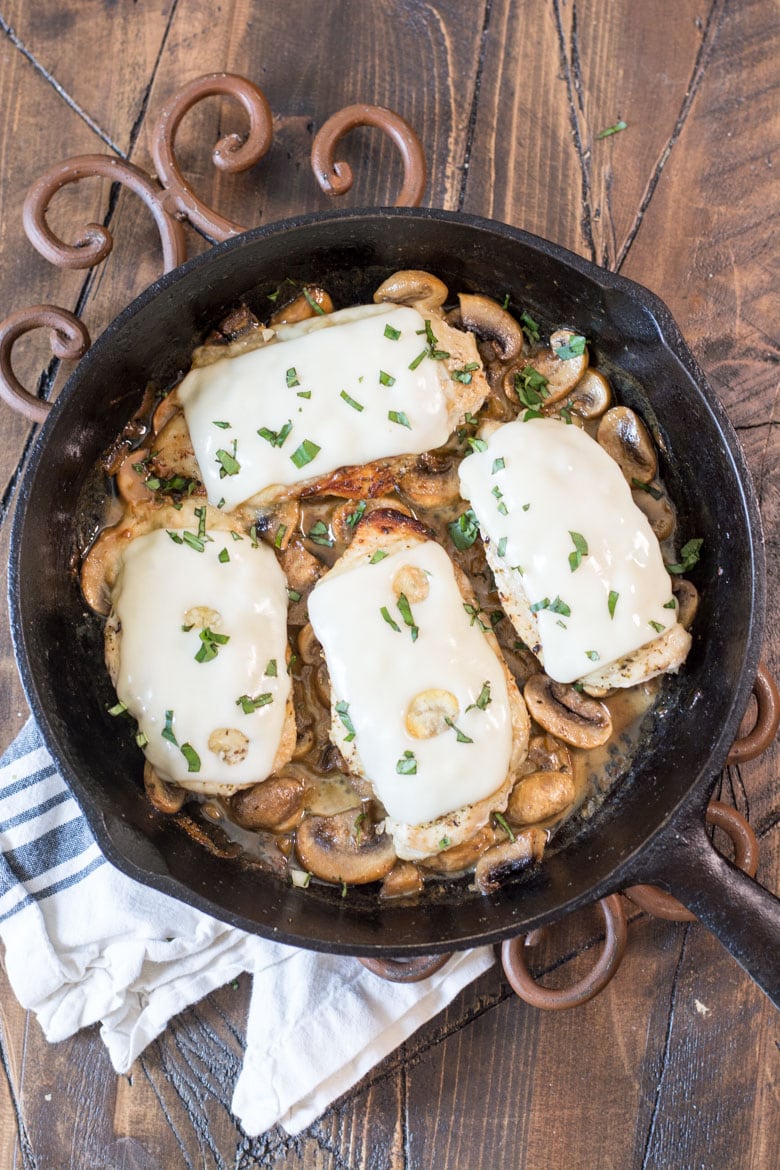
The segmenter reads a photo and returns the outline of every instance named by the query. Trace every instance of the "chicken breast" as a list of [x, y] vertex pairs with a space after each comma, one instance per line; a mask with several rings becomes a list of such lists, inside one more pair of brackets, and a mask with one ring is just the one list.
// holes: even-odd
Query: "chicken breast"
[[364, 778], [387, 811], [386, 828], [392, 835], [399, 858], [413, 860], [431, 857], [472, 837], [494, 813], [503, 811], [527, 754], [530, 722], [525, 704], [492, 633], [473, 621], [477, 606], [467, 581], [420, 523], [387, 508], [368, 514], [357, 526], [354, 540], [335, 566], [315, 587], [308, 601], [311, 623], [323, 646], [331, 680], [331, 737], [356, 777]]

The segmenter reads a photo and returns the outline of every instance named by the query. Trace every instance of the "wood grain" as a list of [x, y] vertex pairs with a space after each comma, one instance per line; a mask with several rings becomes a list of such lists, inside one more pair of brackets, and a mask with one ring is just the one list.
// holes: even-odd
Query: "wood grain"
[[[244, 124], [232, 102], [212, 98], [188, 115], [178, 137], [181, 162], [195, 189], [223, 213], [251, 225], [333, 205], [314, 183], [308, 161], [312, 136], [331, 113], [357, 100], [387, 105], [408, 117], [422, 138], [431, 168], [425, 203], [494, 217], [543, 235], [649, 286], [668, 303], [738, 430], [761, 499], [768, 567], [767, 662], [779, 672], [780, 479], [775, 276], [771, 265], [778, 117], [772, 0], [525, 1], [339, 0], [308, 8], [242, 0], [158, 0], [0, 2], [0, 245], [5, 311], [43, 299], [79, 309], [94, 335], [160, 271], [160, 249], [149, 214], [135, 197], [96, 181], [62, 191], [52, 205], [52, 223], [67, 236], [91, 218], [115, 230], [115, 252], [95, 273], [62, 273], [44, 263], [20, 234], [23, 193], [45, 165], [77, 152], [114, 152], [151, 169], [150, 135], [163, 104], [185, 81], [212, 70], [243, 73], [262, 87], [274, 111], [274, 145], [264, 160], [242, 177], [214, 171], [207, 147]], [[632, 909], [629, 952], [613, 984], [595, 1001], [572, 1013], [540, 1013], [519, 1001], [494, 967], [294, 1140], [279, 1129], [248, 1139], [229, 1109], [240, 1060], [250, 985], [245, 977], [179, 1016], [122, 1079], [115, 1076], [95, 1028], [52, 1048], [15, 1000], [0, 968], [0, 1164], [13, 1170], [156, 1169], [453, 1170], [486, 1166], [581, 1170], [771, 1170], [780, 1163], [780, 1054], [776, 1013], [721, 947], [700, 927], [658, 922]], [[761, 842], [760, 880], [780, 889], [780, 801], [776, 744], [764, 757], [724, 773], [723, 794], [751, 819]], [[358, 178], [344, 205], [393, 202], [401, 180], [394, 147], [374, 132], [358, 130], [342, 144]], [[600, 941], [600, 919], [588, 914], [560, 923], [534, 954], [535, 970], [550, 984], [574, 979]], [[5, 564], [16, 483], [35, 432], [4, 410], [0, 451], [0, 556]], [[26, 713], [3, 609], [0, 613], [0, 735], [9, 743]], [[63, 374], [38, 336], [20, 345], [16, 364], [27, 385], [61, 385]], [[209, 244], [190, 230], [191, 253]], [[621, 117], [628, 129], [599, 139]]]

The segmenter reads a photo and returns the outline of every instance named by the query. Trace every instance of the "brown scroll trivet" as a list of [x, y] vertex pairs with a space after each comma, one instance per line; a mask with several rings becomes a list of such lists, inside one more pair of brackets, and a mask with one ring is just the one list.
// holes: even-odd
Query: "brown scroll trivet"
[[[32, 244], [52, 265], [78, 269], [92, 267], [107, 257], [113, 248], [112, 234], [102, 225], [88, 222], [72, 245], [55, 237], [46, 219], [50, 202], [60, 188], [88, 177], [105, 177], [134, 191], [150, 209], [161, 237], [164, 272], [172, 271], [188, 257], [184, 221], [213, 241], [223, 241], [247, 229], [224, 217], [194, 194], [180, 168], [174, 151], [177, 132], [184, 116], [203, 99], [217, 95], [231, 98], [243, 107], [250, 127], [245, 135], [230, 134], [219, 141], [211, 153], [215, 167], [236, 174], [256, 165], [269, 151], [273, 138], [273, 114], [262, 90], [245, 77], [217, 72], [196, 79], [181, 88], [162, 108], [151, 137], [156, 177], [113, 155], [76, 155], [48, 169], [30, 188], [23, 207], [23, 226]], [[312, 171], [319, 186], [332, 197], [348, 193], [354, 180], [348, 163], [336, 160], [336, 149], [342, 138], [358, 125], [379, 128], [393, 140], [401, 154], [405, 178], [395, 206], [416, 206], [421, 202], [426, 182], [426, 159], [420, 140], [403, 118], [387, 108], [356, 103], [332, 115], [315, 135], [311, 152]], [[507, 978], [518, 995], [535, 1006], [556, 1009], [575, 1006], [593, 998], [617, 972], [627, 944], [627, 923], [624, 898], [614, 893], [598, 902], [606, 927], [604, 946], [591, 971], [571, 987], [559, 991], [542, 987], [528, 971], [523, 951], [537, 942], [546, 928], [504, 942], [501, 955]], [[15, 311], [0, 324], [0, 399], [36, 424], [44, 421], [52, 405], [25, 390], [13, 372], [11, 358], [14, 345], [21, 336], [38, 328], [50, 328], [52, 353], [62, 360], [77, 360], [89, 349], [90, 337], [83, 323], [67, 310], [51, 305], [37, 305]], [[780, 696], [765, 668], [760, 666], [754, 686], [758, 714], [752, 730], [734, 743], [726, 763], [742, 762], [759, 756], [774, 739], [780, 720]], [[725, 830], [734, 842], [736, 864], [753, 876], [758, 863], [758, 847], [753, 831], [743, 817], [730, 807], [714, 801], [707, 810], [707, 822]], [[451, 956], [444, 954], [405, 959], [359, 959], [368, 970], [391, 982], [415, 982], [435, 973]], [[681, 922], [695, 917], [670, 895], [649, 886], [634, 886], [623, 894], [646, 912]]]

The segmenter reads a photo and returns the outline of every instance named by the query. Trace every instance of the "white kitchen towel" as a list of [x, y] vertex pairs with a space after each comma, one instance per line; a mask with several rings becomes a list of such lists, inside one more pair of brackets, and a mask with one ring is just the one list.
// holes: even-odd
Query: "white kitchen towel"
[[59, 1041], [96, 1022], [116, 1072], [126, 1073], [138, 1055], [165, 1027], [170, 1017], [246, 971], [253, 977], [244, 1062], [234, 1091], [233, 1110], [249, 1135], [259, 1134], [279, 1123], [291, 1134], [299, 1133], [380, 1060], [398, 1046], [495, 961], [490, 947], [456, 955], [443, 969], [418, 984], [392, 984], [379, 979], [353, 959], [304, 951], [246, 934], [128, 878], [105, 860], [31, 719], [0, 761], [0, 929], [9, 981], [21, 1005], [35, 1013], [48, 1040]]

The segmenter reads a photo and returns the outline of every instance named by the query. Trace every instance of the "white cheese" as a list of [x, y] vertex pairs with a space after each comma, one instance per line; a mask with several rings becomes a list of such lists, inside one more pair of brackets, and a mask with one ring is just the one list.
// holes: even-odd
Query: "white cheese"
[[[137, 538], [127, 548], [112, 600], [121, 627], [117, 692], [148, 740], [145, 753], [162, 778], [196, 787], [203, 780], [241, 786], [264, 779], [271, 771], [281, 737], [290, 685], [286, 659], [286, 582], [271, 550], [266, 546], [252, 547], [249, 537], [235, 542], [228, 532], [215, 531], [203, 552], [173, 541], [166, 530], [159, 530]], [[230, 764], [208, 742], [219, 729], [234, 729], [247, 739], [245, 759]], [[212, 644], [217, 653], [207, 661], [195, 660], [208, 638], [207, 630], [230, 640]], [[192, 772], [180, 747], [188, 743], [202, 762], [199, 771]], [[248, 714], [237, 700], [271, 696]], [[170, 726], [179, 746], [163, 738], [167, 711], [172, 711]], [[219, 553], [226, 547], [229, 561], [220, 562]]]
[[[467, 613], [447, 554], [432, 541], [389, 555], [373, 564], [367, 555], [365, 563], [321, 579], [309, 597], [309, 617], [324, 649], [335, 703], [347, 704], [346, 713], [355, 730], [355, 743], [364, 771], [391, 817], [408, 824], [419, 825], [492, 795], [506, 779], [512, 747], [511, 717], [503, 668], [474, 618]], [[444, 690], [454, 697], [451, 723], [426, 739], [410, 734], [407, 723], [411, 703], [426, 692]], [[428, 580], [428, 596], [410, 606], [417, 637], [401, 612], [392, 583], [403, 566], [416, 566]], [[383, 607], [396, 627], [383, 617]]]
[[287, 488], [346, 466], [364, 464], [380, 458], [421, 452], [440, 446], [448, 437], [450, 426], [443, 383], [450, 378], [444, 363], [426, 356], [413, 369], [409, 368], [427, 348], [424, 318], [414, 309], [402, 306], [374, 305], [354, 307], [276, 330], [276, 337], [263, 347], [189, 372], [178, 389], [208, 499], [215, 506], [222, 498], [228, 510], [269, 489]]
[[514, 574], [516, 592], [524, 595], [535, 615], [546, 673], [559, 682], [572, 682], [652, 641], [677, 622], [670, 583], [658, 542], [644, 514], [633, 503], [630, 488], [615, 461], [582, 429], [550, 418], [502, 425], [487, 438], [487, 449], [465, 458], [460, 469], [461, 492], [473, 508], [493, 558]]

